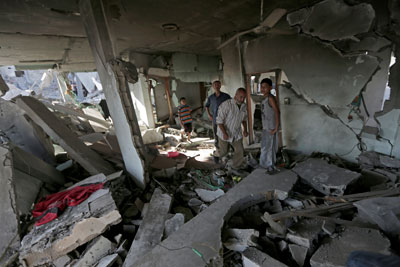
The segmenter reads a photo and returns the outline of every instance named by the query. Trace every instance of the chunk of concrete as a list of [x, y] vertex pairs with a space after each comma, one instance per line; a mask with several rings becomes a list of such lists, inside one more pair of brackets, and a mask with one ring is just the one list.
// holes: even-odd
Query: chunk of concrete
[[170, 208], [172, 202], [172, 198], [167, 194], [163, 194], [161, 190], [158, 187], [154, 192], [149, 204], [148, 209], [139, 228], [137, 233], [126, 258], [123, 266], [132, 266], [137, 264], [138, 260], [145, 255], [155, 246], [160, 243], [163, 235], [165, 224], [166, 218]]
[[360, 39], [362, 40], [357, 41], [350, 39], [343, 40], [335, 42], [335, 46], [341, 50], [348, 52], [359, 52], [368, 51], [377, 52], [379, 51], [385, 47], [389, 46], [393, 43], [387, 39], [383, 37], [377, 36], [367, 36], [367, 37]]
[[70, 262], [71, 264], [72, 258], [70, 256], [66, 255], [63, 256], [57, 259], [53, 262], [53, 265], [56, 267], [66, 267]]
[[211, 202], [215, 200], [224, 195], [224, 191], [220, 189], [215, 190], [215, 191], [196, 188], [195, 191], [200, 198], [204, 201], [207, 202]]
[[299, 175], [302, 179], [316, 190], [326, 195], [332, 195], [339, 196], [343, 195], [345, 190], [348, 185], [356, 181], [361, 175], [361, 174], [329, 164], [325, 161], [321, 159], [311, 158], [301, 163], [296, 165], [293, 171]]
[[25, 110], [28, 116], [37, 124], [52, 138], [54, 142], [58, 144], [69, 154], [71, 158], [75, 160], [85, 168], [90, 174], [95, 175], [99, 173], [110, 174], [115, 172], [112, 166], [95, 152], [89, 148], [61, 121], [40, 102], [32, 97], [19, 97], [16, 101], [18, 106]]
[[[159, 246], [155, 246], [152, 250], [137, 262], [137, 266], [146, 267], [158, 267], [165, 266], [186, 267], [189, 262], [193, 266], [206, 266], [209, 261], [218, 259], [220, 256], [219, 252], [222, 248], [221, 235], [220, 233], [225, 221], [240, 209], [246, 208], [265, 201], [273, 199], [277, 197], [276, 191], [289, 193], [297, 180], [297, 175], [290, 171], [282, 171], [275, 175], [268, 175], [264, 169], [256, 169], [241, 182], [201, 213], [185, 224], [176, 232], [163, 241]], [[188, 248], [192, 248], [201, 253], [201, 257]]]
[[400, 214], [400, 197], [380, 197], [376, 198], [365, 199], [354, 203], [358, 210], [360, 218], [377, 225], [385, 232], [392, 235], [396, 235], [400, 234], [400, 222], [399, 218]]
[[[43, 225], [35, 227], [24, 237], [21, 243], [20, 254], [20, 261], [22, 261], [28, 266], [32, 266], [43, 265], [52, 262], [56, 259], [70, 252], [79, 246], [88, 242], [100, 235], [112, 225], [118, 224], [121, 220], [121, 216], [118, 211], [109, 189], [104, 188], [96, 191], [92, 194], [84, 201], [78, 205], [73, 207], [69, 207], [55, 220]], [[105, 175], [99, 175], [85, 179], [74, 186], [96, 182], [106, 181]]]
[[242, 253], [243, 267], [267, 267], [271, 266], [278, 267], [284, 267], [288, 266], [284, 264], [273, 258], [267, 254], [253, 247], [247, 249]]
[[143, 143], [145, 144], [149, 144], [161, 142], [164, 140], [164, 136], [155, 129], [147, 129], [142, 133]]
[[165, 233], [165, 237], [166, 237], [170, 236], [173, 232], [177, 231], [185, 222], [184, 214], [178, 213], [171, 218], [165, 221], [165, 227], [164, 231]]
[[287, 15], [287, 20], [290, 26], [299, 25], [303, 24], [304, 23], [311, 12], [311, 9], [307, 8], [303, 8], [296, 11], [292, 12]]
[[287, 240], [288, 240], [293, 243], [307, 248], [311, 248], [313, 247], [313, 243], [318, 237], [318, 235], [322, 230], [323, 221], [322, 221], [318, 219], [303, 219], [290, 228], [291, 232], [286, 235]]
[[116, 253], [107, 256], [101, 259], [96, 266], [97, 267], [111, 267], [114, 263], [119, 257], [120, 256]]
[[308, 249], [308, 248], [301, 246], [293, 244], [289, 244], [289, 250], [294, 260], [298, 265], [298, 266], [303, 267], [307, 255]]
[[346, 261], [351, 252], [356, 251], [366, 251], [380, 253], [387, 255], [389, 255], [390, 242], [387, 238], [382, 236], [380, 232], [377, 230], [365, 228], [347, 227], [345, 231], [337, 238], [331, 239], [317, 250], [311, 258], [310, 263], [311, 267], [323, 267], [327, 266], [334, 267], [342, 267], [346, 266]]
[[15, 189], [13, 179], [12, 155], [8, 149], [0, 146], [0, 224], [1, 228], [0, 235], [0, 266], [6, 266], [6, 264], [17, 252], [19, 248], [19, 243], [20, 239], [19, 234], [19, 215], [17, 207]]
[[188, 205], [188, 206], [194, 210], [196, 214], [200, 213], [202, 211], [208, 207], [208, 206], [198, 199], [197, 198], [193, 198], [189, 200]]
[[74, 267], [94, 266], [95, 264], [105, 256], [114, 248], [114, 244], [109, 240], [102, 236], [100, 236], [95, 239], [91, 241], [87, 248], [77, 263], [74, 264]]
[[46, 135], [40, 127], [39, 127], [27, 117], [24, 111], [14, 103], [0, 98], [0, 128], [11, 142], [25, 151], [34, 155], [44, 161], [50, 164], [53, 164], [55, 160], [54, 155], [54, 149], [51, 140]]
[[257, 246], [257, 239], [259, 236], [259, 232], [253, 229], [228, 229], [224, 232], [224, 236], [228, 239], [226, 240], [228, 241], [224, 242], [224, 246], [229, 249], [235, 251], [242, 252], [251, 246]]
[[305, 11], [301, 11], [302, 13], [289, 16], [289, 23], [296, 24], [301, 24], [301, 28], [304, 33], [329, 41], [339, 40], [353, 37], [355, 35], [362, 33], [368, 32], [375, 17], [375, 12], [373, 8], [370, 4], [364, 3], [349, 6], [345, 1], [339, 0], [325, 0], [314, 5], [305, 15]]
[[334, 222], [330, 221], [328, 221], [324, 220], [323, 222], [322, 229], [325, 233], [331, 236], [332, 235], [333, 235], [336, 229], [336, 224]]

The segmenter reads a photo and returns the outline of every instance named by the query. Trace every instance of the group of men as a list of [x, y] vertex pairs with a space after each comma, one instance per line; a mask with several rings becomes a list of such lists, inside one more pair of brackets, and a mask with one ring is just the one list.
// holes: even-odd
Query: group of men
[[[239, 170], [245, 167], [244, 156], [243, 137], [248, 137], [247, 126], [247, 120], [248, 116], [245, 101], [247, 93], [245, 88], [238, 88], [233, 99], [230, 95], [221, 91], [221, 81], [214, 81], [212, 85], [214, 93], [208, 97], [205, 107], [209, 117], [213, 124], [213, 128], [215, 141], [216, 150], [214, 154], [215, 161], [219, 163], [219, 159], [227, 155], [230, 146], [233, 146], [232, 165], [232, 170]], [[272, 83], [271, 79], [262, 79], [260, 88], [264, 98], [261, 104], [262, 110], [263, 134], [261, 144], [260, 166], [267, 169], [268, 172], [275, 172], [276, 153], [278, 147], [277, 138], [277, 134], [279, 127], [279, 111], [274, 97], [271, 93]], [[189, 126], [182, 121], [187, 113], [180, 112], [181, 110], [187, 112], [189, 108], [184, 98], [182, 98], [180, 107], [177, 108], [181, 119], [181, 124], [190, 139]]]

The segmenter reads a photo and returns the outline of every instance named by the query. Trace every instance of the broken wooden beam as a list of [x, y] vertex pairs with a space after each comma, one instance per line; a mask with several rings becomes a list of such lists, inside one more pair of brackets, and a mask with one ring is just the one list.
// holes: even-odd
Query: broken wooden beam
[[143, 256], [159, 243], [160, 243], [163, 235], [165, 223], [170, 207], [172, 203], [172, 198], [167, 194], [163, 194], [161, 190], [157, 188], [154, 192], [143, 220], [140, 226], [126, 258], [123, 266], [132, 266]]
[[95, 152], [89, 148], [61, 121], [39, 101], [31, 97], [21, 96], [16, 101], [17, 105], [23, 109], [24, 109], [28, 116], [37, 124], [51, 137], [54, 142], [58, 144], [76, 161], [91, 174], [94, 175], [99, 173], [110, 174], [116, 172], [111, 165], [102, 158]]

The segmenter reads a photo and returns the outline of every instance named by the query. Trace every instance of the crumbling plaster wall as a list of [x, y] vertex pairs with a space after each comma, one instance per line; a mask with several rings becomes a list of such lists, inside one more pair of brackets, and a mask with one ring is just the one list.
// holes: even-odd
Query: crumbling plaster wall
[[[358, 143], [356, 136], [364, 127], [363, 121], [369, 122], [371, 127], [380, 127], [379, 135], [393, 143], [398, 142], [398, 130], [399, 112], [392, 111], [376, 120], [375, 113], [380, 111], [387, 80], [392, 43], [387, 39], [376, 35], [372, 30], [372, 21], [379, 22], [371, 5], [363, 4], [351, 6], [340, 0], [326, 0], [317, 4], [318, 8], [314, 6], [288, 15], [288, 24], [298, 28], [298, 33], [293, 35], [278, 35], [270, 34], [244, 43], [243, 56], [246, 73], [260, 73], [275, 69], [284, 70], [292, 86], [291, 90], [282, 86], [280, 90], [280, 101], [283, 135], [283, 143], [287, 148], [308, 153], [318, 151], [338, 154], [353, 161], [360, 151], [355, 147]], [[377, 140], [376, 135], [362, 134], [363, 141], [368, 149], [394, 155], [398, 154], [396, 147], [392, 148], [388, 141], [384, 139]], [[361, 118], [353, 114], [354, 120], [348, 122], [349, 104], [362, 91], [371, 116], [367, 117], [361, 107]], [[229, 60], [229, 56], [224, 56], [223, 49], [224, 77], [241, 76], [237, 66], [240, 58]], [[320, 107], [327, 105], [341, 121], [327, 115]], [[290, 98], [290, 105], [284, 105], [284, 98]], [[397, 70], [394, 65], [390, 71]]]

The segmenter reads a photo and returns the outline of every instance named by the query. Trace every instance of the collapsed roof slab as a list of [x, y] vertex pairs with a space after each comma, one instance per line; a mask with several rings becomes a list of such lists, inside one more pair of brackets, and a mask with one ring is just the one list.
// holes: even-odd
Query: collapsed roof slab
[[25, 110], [28, 116], [46, 132], [53, 140], [56, 143], [63, 147], [67, 153], [92, 175], [98, 174], [99, 173], [110, 174], [114, 172], [113, 166], [104, 160], [95, 152], [86, 146], [77, 136], [50, 111], [40, 102], [34, 98], [21, 96], [16, 101], [18, 106]]
[[221, 234], [221, 230], [225, 221], [240, 209], [271, 199], [285, 199], [297, 180], [297, 175], [290, 171], [283, 171], [276, 175], [268, 175], [264, 169], [256, 169], [240, 183], [202, 212], [188, 222], [149, 252], [143, 258], [139, 260], [135, 266], [139, 266], [143, 267], [150, 266], [155, 267], [160, 266], [173, 266], [177, 267], [182, 266], [206, 266], [209, 261], [218, 261], [222, 249]]

